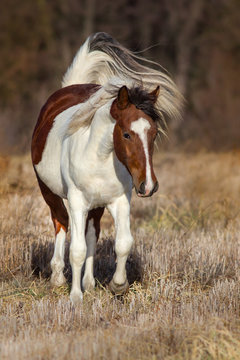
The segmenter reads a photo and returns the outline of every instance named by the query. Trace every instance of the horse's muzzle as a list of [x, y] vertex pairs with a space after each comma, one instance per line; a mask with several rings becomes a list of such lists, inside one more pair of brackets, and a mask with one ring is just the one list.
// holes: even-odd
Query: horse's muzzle
[[147, 190], [146, 189], [145, 184], [146, 186], [145, 182], [142, 182], [140, 185], [138, 191], [136, 187], [135, 188], [136, 192], [139, 197], [149, 197], [153, 195], [153, 193], [154, 193], [158, 190], [159, 186], [158, 181], [156, 181], [151, 191]]

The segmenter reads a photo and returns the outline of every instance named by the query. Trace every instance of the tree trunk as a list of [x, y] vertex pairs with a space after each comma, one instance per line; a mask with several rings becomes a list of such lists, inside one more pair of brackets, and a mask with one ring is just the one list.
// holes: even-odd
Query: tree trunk
[[94, 25], [95, 9], [96, 3], [95, 5], [95, 0], [86, 0], [86, 6], [85, 19], [84, 23], [83, 34], [84, 40], [91, 34], [94, 32]]
[[193, 46], [192, 41], [193, 41], [198, 23], [202, 15], [203, 6], [204, 4], [204, 0], [192, 0], [189, 4], [189, 8], [188, 10], [182, 7], [182, 9], [185, 13], [183, 17], [183, 21], [181, 25], [181, 30], [177, 39], [177, 76], [176, 81], [183, 95], [186, 95], [187, 90], [188, 74], [191, 64], [191, 58]]

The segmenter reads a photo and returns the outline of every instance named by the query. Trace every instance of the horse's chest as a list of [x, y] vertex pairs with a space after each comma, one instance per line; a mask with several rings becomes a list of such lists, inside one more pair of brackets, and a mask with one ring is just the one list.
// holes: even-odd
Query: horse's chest
[[116, 169], [113, 164], [112, 159], [106, 162], [102, 162], [93, 158], [92, 161], [83, 161], [72, 169], [72, 172], [75, 184], [80, 191], [83, 192], [84, 196], [88, 202], [95, 206], [105, 205], [113, 201], [117, 197], [121, 196], [125, 192], [131, 191], [131, 179], [129, 175], [125, 169]]

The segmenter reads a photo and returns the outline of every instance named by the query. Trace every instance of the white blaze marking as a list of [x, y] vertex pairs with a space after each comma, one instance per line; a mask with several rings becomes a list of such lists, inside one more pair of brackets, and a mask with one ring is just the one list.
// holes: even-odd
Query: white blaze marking
[[149, 160], [149, 156], [147, 138], [147, 132], [150, 128], [151, 127], [149, 122], [145, 119], [141, 118], [137, 120], [133, 122], [132, 121], [131, 127], [130, 129], [138, 135], [142, 142], [145, 155], [146, 159], [146, 183], [145, 187], [147, 191], [151, 191], [153, 187], [153, 182], [151, 174], [151, 170]]

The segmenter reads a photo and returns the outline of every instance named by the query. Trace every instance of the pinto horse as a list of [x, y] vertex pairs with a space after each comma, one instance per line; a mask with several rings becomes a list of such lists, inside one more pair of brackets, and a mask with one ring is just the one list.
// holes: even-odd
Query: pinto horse
[[[134, 186], [138, 197], [150, 197], [158, 190], [158, 183], [154, 173], [152, 161], [154, 142], [158, 133], [164, 131], [164, 117], [178, 117], [180, 113], [181, 96], [172, 80], [165, 73], [140, 64], [137, 57], [107, 34], [98, 33], [89, 37], [80, 49], [63, 79], [63, 88], [52, 94], [41, 110], [32, 138], [32, 161], [42, 195], [50, 209], [55, 231], [55, 247], [51, 265], [52, 270], [51, 283], [58, 287], [66, 281], [63, 274], [64, 262], [65, 239], [69, 224], [71, 229], [70, 260], [72, 271], [72, 285], [70, 297], [74, 304], [82, 300], [82, 290], [94, 288], [93, 263], [95, 247], [100, 231], [100, 220], [106, 207], [114, 219], [116, 231], [115, 250], [117, 258], [116, 270], [110, 283], [110, 290], [116, 294], [123, 294], [128, 288], [125, 264], [132, 246], [133, 240], [130, 229], [130, 203], [132, 190]], [[85, 270], [81, 286], [81, 270], [85, 262]]]

